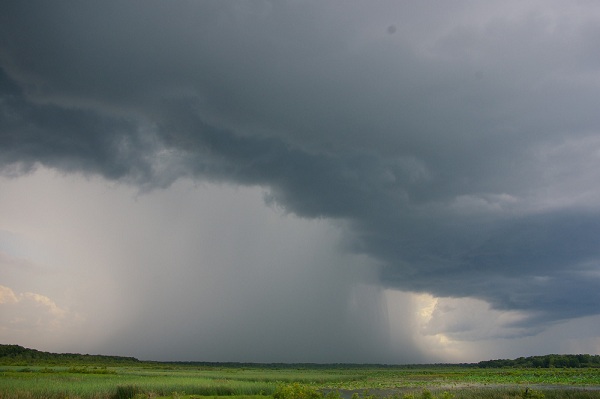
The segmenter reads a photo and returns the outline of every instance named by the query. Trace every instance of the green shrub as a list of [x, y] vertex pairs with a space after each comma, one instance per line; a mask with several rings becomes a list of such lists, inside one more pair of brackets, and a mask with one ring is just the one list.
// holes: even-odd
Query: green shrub
[[143, 393], [141, 389], [138, 387], [134, 385], [120, 385], [122, 386], [118, 386], [115, 394], [112, 399], [131, 399], [137, 396], [138, 395]]
[[329, 391], [325, 396], [325, 399], [342, 399], [342, 397], [339, 391], [337, 390], [331, 390], [333, 391]]
[[423, 389], [423, 390], [421, 394], [421, 399], [435, 399], [432, 393], [427, 389]]
[[297, 383], [279, 385], [276, 389], [273, 395], [273, 399], [322, 399], [324, 395], [314, 387]]

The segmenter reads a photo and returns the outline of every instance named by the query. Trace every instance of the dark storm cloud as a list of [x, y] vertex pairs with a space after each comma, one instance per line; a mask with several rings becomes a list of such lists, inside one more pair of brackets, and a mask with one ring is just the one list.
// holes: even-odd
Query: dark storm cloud
[[[596, 215], [584, 213], [558, 212], [519, 218], [515, 220], [498, 222], [494, 229], [480, 238], [472, 238], [459, 252], [454, 249], [435, 247], [418, 253], [418, 257], [409, 262], [414, 271], [410, 275], [408, 284], [402, 269], [390, 267], [385, 270], [386, 281], [409, 289], [407, 285], [424, 290], [433, 288], [437, 294], [448, 296], [457, 296], [465, 292], [488, 301], [498, 309], [532, 311], [537, 321], [564, 319], [595, 314], [599, 297], [597, 291], [599, 282], [597, 268], [600, 253], [597, 242], [600, 231], [600, 221]], [[447, 242], [454, 243], [455, 239], [446, 238]], [[456, 226], [457, 234], [461, 234], [460, 227]]]
[[532, 317], [523, 323], [540, 324], [598, 313], [600, 213], [598, 207], [599, 96], [598, 11], [595, 6], [554, 4], [550, 7], [516, 3], [435, 5], [431, 2], [354, 4], [261, 1], [240, 3], [200, 2], [3, 3], [0, 21], [0, 59], [3, 68], [0, 136], [3, 166], [42, 164], [69, 171], [96, 172], [110, 178], [162, 185], [182, 176], [270, 187], [270, 199], [301, 216], [343, 218], [354, 228], [348, 235], [348, 248], [374, 256], [384, 264], [381, 280], [386, 286], [447, 296], [483, 298], [496, 308], [527, 311]]
[[0, 99], [1, 103], [0, 136], [0, 165], [9, 172], [29, 171], [38, 163], [72, 172], [99, 173], [110, 179], [122, 178], [128, 175], [148, 175], [150, 166], [145, 160], [144, 150], [154, 150], [143, 143], [135, 132], [136, 127], [122, 118], [109, 117], [90, 110], [62, 107], [50, 104], [37, 104], [30, 101], [24, 96], [21, 88], [0, 69]]

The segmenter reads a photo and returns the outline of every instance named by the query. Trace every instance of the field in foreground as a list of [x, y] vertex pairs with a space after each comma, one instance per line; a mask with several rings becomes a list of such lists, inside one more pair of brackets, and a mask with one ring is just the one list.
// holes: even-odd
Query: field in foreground
[[246, 366], [230, 367], [157, 363], [142, 363], [133, 365], [37, 365], [33, 366], [13, 365], [0, 366], [0, 399], [80, 398], [85, 399], [168, 398], [253, 399], [326, 399], [351, 398], [354, 394], [354, 399], [451, 398], [600, 398], [600, 369], [594, 368], [565, 369], [559, 368], [519, 369], [513, 368], [491, 369], [487, 368], [447, 366], [409, 367], [332, 367], [328, 368], [304, 366], [299, 368]]

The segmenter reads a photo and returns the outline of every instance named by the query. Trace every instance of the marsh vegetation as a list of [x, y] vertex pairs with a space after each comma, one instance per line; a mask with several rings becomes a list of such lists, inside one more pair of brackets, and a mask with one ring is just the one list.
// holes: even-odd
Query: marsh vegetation
[[552, 367], [542, 368], [507, 366], [497, 368], [483, 367], [476, 364], [464, 365], [426, 365], [416, 366], [269, 364], [174, 363], [144, 362], [131, 358], [73, 355], [52, 356], [43, 352], [21, 352], [21, 355], [0, 357], [0, 398], [5, 399], [131, 399], [153, 399], [164, 398], [187, 399], [428, 399], [491, 398], [600, 398], [600, 368], [591, 367], [563, 368]]

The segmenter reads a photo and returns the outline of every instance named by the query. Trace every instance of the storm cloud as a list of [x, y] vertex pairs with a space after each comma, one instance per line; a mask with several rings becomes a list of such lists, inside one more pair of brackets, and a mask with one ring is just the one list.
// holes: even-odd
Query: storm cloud
[[[519, 313], [506, 322], [507, 336], [531, 336], [566, 320], [599, 316], [600, 290], [600, 114], [596, 108], [600, 101], [600, 7], [588, 2], [366, 2], [135, 2], [4, 2], [0, 7], [0, 164], [3, 174], [16, 180], [41, 167], [71, 174], [96, 175], [146, 191], [171, 189], [183, 180], [264, 188], [264, 202], [302, 220], [333, 221], [342, 226], [341, 242], [347, 256], [365, 256], [376, 278], [367, 282], [379, 288], [450, 298], [471, 298], [487, 305], [491, 311]], [[238, 339], [240, 355], [260, 338], [246, 330]], [[337, 266], [327, 271], [326, 281], [344, 280], [351, 271]], [[299, 279], [319, 278], [315, 266], [292, 261], [294, 269], [308, 269]], [[427, 328], [459, 335], [460, 325], [440, 322]], [[323, 308], [319, 320], [332, 319], [342, 304]], [[320, 297], [305, 308], [316, 309], [331, 298]], [[335, 347], [335, 340], [326, 340], [329, 329], [315, 339]], [[223, 311], [248, 315], [253, 313], [224, 305]], [[358, 339], [350, 337], [336, 352], [340, 353]], [[346, 284], [332, 290], [348, 298]], [[419, 353], [405, 353], [408, 359], [418, 359]], [[266, 309], [271, 305], [261, 299], [256, 302]], [[430, 315], [445, 313], [442, 306]], [[294, 335], [283, 327], [281, 335]], [[201, 329], [192, 322], [189, 331]]]

